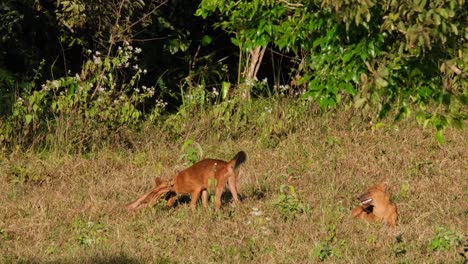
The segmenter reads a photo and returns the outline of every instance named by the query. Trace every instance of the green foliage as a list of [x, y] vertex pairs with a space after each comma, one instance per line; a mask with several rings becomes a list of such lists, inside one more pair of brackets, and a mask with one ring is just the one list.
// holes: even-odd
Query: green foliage
[[424, 0], [411, 2], [358, 0], [349, 2], [337, 1], [304, 1], [300, 3], [262, 0], [238, 2], [203, 0], [196, 14], [205, 18], [221, 13], [224, 17], [217, 25], [233, 36], [232, 42], [243, 51], [261, 47], [271, 46], [283, 54], [295, 54], [292, 60], [296, 65], [289, 77], [299, 79], [295, 84], [305, 88], [304, 98], [315, 101], [323, 109], [334, 108], [343, 103], [352, 105], [364, 115], [370, 114], [380, 119], [390, 116], [397, 120], [413, 115], [423, 126], [431, 126], [437, 131], [436, 138], [442, 145], [444, 129], [450, 125], [460, 127], [467, 118], [466, 111], [468, 88], [466, 72], [468, 43], [468, 22], [465, 1], [449, 0], [430, 2]]
[[[147, 6], [144, 1], [117, 1], [112, 5], [101, 3], [91, 0], [79, 0], [75, 1], [61, 0], [55, 0], [55, 6], [53, 12], [57, 20], [60, 32], [60, 42], [68, 46], [73, 46], [75, 45], [89, 47], [89, 40], [85, 35], [79, 33], [85, 30], [93, 37], [95, 41], [101, 44], [109, 42], [111, 46], [117, 41], [129, 40], [137, 20], [141, 22], [139, 26], [143, 28], [148, 27], [151, 23], [151, 17], [145, 11], [145, 7], [151, 10], [149, 14], [155, 12], [155, 6], [151, 4]], [[38, 9], [47, 8], [45, 4], [38, 3]]]
[[94, 247], [102, 249], [106, 246], [107, 242], [106, 234], [109, 230], [109, 227], [105, 224], [100, 222], [96, 223], [91, 221], [85, 222], [79, 218], [74, 220], [73, 225], [75, 236], [74, 238], [78, 245], [84, 247]]
[[327, 228], [327, 236], [324, 242], [320, 241], [316, 243], [313, 251], [313, 255], [321, 261], [325, 261], [329, 257], [342, 257], [342, 249], [345, 245], [345, 241], [338, 241], [336, 234], [336, 224], [330, 224]]
[[430, 241], [429, 244], [429, 248], [433, 251], [442, 251], [452, 249], [450, 248], [455, 247], [460, 246], [463, 240], [463, 236], [457, 232], [446, 229], [442, 227], [440, 227], [435, 230], [435, 233], [433, 237]]
[[409, 198], [410, 191], [410, 187], [408, 183], [409, 182], [405, 182], [401, 183], [401, 186], [399, 191], [395, 196], [393, 200], [397, 202], [400, 201], [404, 200]]
[[[466, 110], [468, 91], [467, 64], [468, 13], [465, 0], [418, 1], [369, 0], [339, 1], [335, 0], [279, 1], [262, 0], [248, 1], [203, 0], [199, 3], [191, 1], [117, 1], [113, 4], [88, 0], [64, 1], [5, 0], [0, 5], [0, 43], [4, 48], [0, 55], [0, 143], [9, 147], [43, 145], [91, 149], [113, 131], [120, 140], [126, 129], [140, 130], [147, 121], [158, 122], [167, 103], [154, 99], [152, 86], [158, 87], [158, 98], [171, 102], [170, 111], [177, 112], [166, 119], [165, 125], [170, 134], [176, 136], [197, 127], [190, 120], [213, 113], [204, 120], [218, 130], [223, 129], [230, 136], [237, 136], [254, 126], [260, 142], [267, 147], [276, 147], [281, 138], [294, 128], [290, 124], [310, 109], [310, 101], [316, 104], [325, 112], [345, 106], [378, 126], [410, 117], [416, 119], [421, 125], [435, 130], [435, 138], [440, 144], [444, 144], [444, 131], [448, 126], [462, 127], [468, 117]], [[151, 72], [145, 75], [136, 67], [124, 67], [134, 59], [128, 41], [138, 42], [146, 51], [138, 62]], [[280, 102], [286, 97], [293, 97], [294, 110], [282, 111]], [[261, 100], [253, 104], [248, 101], [252, 98]], [[279, 101], [278, 107], [274, 106], [274, 98]], [[103, 55], [89, 52], [99, 50]]]
[[9, 239], [8, 236], [7, 232], [3, 229], [1, 227], [0, 230], [0, 239], [1, 241], [5, 241]]
[[15, 184], [16, 185], [24, 185], [24, 184], [29, 182], [35, 184], [41, 183], [45, 181], [45, 176], [40, 174], [41, 173], [33, 169], [29, 166], [13, 166], [10, 170], [10, 175], [9, 180], [10, 182]]
[[[44, 137], [48, 146], [58, 146], [78, 143], [85, 146], [98, 138], [105, 138], [109, 131], [116, 131], [125, 127], [136, 128], [140, 125], [143, 118], [152, 121], [156, 119], [166, 104], [157, 100], [153, 109], [143, 117], [143, 111], [141, 107], [146, 101], [153, 98], [155, 93], [155, 88], [139, 85], [139, 80], [147, 71], [138, 67], [136, 55], [142, 51], [138, 48], [134, 48], [126, 42], [123, 47], [118, 47], [114, 56], [102, 56], [100, 52], [89, 53], [90, 59], [85, 62], [80, 74], [49, 81], [42, 85], [42, 89], [38, 91], [30, 91], [26, 90], [17, 98], [12, 110], [12, 114], [3, 128], [4, 142], [15, 142], [16, 136], [22, 136], [19, 140], [29, 140], [32, 134], [35, 138]], [[120, 69], [131, 67], [134, 75], [128, 77], [119, 75]], [[49, 135], [47, 131], [53, 132], [55, 136]], [[88, 133], [93, 130], [96, 133]]]
[[183, 143], [181, 150], [184, 153], [179, 157], [179, 161], [184, 159], [185, 160], [186, 160], [187, 165], [190, 166], [192, 165], [203, 158], [203, 150], [200, 145], [200, 144], [190, 139], [189, 139]]
[[398, 235], [396, 238], [396, 243], [394, 243], [393, 247], [393, 251], [396, 257], [401, 257], [408, 253], [408, 245], [407, 243], [403, 241], [402, 235]]
[[308, 208], [306, 206], [297, 196], [295, 189], [292, 185], [288, 185], [282, 184], [279, 190], [279, 194], [276, 199], [274, 203], [278, 210], [282, 219], [285, 221], [293, 220], [298, 214], [303, 214], [308, 212]]

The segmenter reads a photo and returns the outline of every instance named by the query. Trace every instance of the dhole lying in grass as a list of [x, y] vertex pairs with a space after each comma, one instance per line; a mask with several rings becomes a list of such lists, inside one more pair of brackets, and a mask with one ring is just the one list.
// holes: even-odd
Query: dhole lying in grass
[[136, 200], [126, 206], [127, 210], [135, 210], [146, 206], [164, 195], [168, 198], [167, 204], [170, 208], [174, 204], [179, 194], [191, 194], [191, 199], [190, 208], [194, 210], [198, 199], [201, 193], [203, 206], [207, 207], [208, 197], [207, 189], [212, 181], [215, 186], [215, 206], [218, 210], [221, 205], [221, 196], [227, 182], [234, 201], [239, 202], [237, 191], [236, 174], [238, 168], [246, 159], [246, 153], [240, 150], [231, 161], [225, 161], [214, 159], [205, 159], [200, 161], [188, 168], [180, 172], [171, 180], [165, 182], [158, 178], [156, 179], [154, 188]]
[[397, 219], [397, 208], [395, 204], [391, 202], [389, 197], [386, 191], [386, 184], [377, 184], [368, 189], [368, 191], [364, 193], [357, 197], [361, 204], [362, 205], [355, 207], [350, 214], [354, 217], [360, 218], [369, 221], [373, 221], [384, 222], [390, 226], [395, 226]]

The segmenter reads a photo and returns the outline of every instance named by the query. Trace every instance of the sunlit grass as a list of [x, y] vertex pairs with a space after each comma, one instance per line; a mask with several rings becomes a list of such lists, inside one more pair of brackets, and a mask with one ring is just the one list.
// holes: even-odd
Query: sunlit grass
[[[352, 125], [346, 117], [329, 118], [317, 116], [304, 121], [302, 126], [292, 132], [272, 138], [274, 144], [268, 144], [269, 138], [254, 135], [228, 139], [220, 138], [217, 132], [202, 132], [202, 127], [178, 140], [170, 141], [158, 136], [160, 132], [148, 133], [130, 150], [119, 147], [105, 149], [87, 156], [78, 155], [17, 153], [2, 156], [0, 166], [0, 263], [54, 262], [64, 263], [310, 263], [322, 261], [333, 263], [463, 263], [466, 249], [468, 185], [467, 178], [468, 160], [466, 130], [447, 130], [445, 146], [439, 146], [431, 133], [409, 122], [374, 130], [365, 125]], [[186, 166], [187, 155], [229, 159], [241, 149], [248, 154], [248, 161], [241, 166], [238, 185], [243, 203], [234, 208], [227, 195], [220, 212], [214, 211], [213, 205], [206, 211], [201, 206], [192, 214], [185, 199], [181, 199], [174, 209], [166, 209], [160, 204], [132, 213], [125, 212], [124, 205], [152, 187], [155, 176], [167, 179]], [[372, 184], [385, 181], [401, 215], [396, 229], [378, 224], [371, 224], [348, 218], [351, 208], [356, 205], [355, 196]], [[190, 139], [197, 143], [204, 153], [197, 148], [189, 153], [181, 146]], [[288, 190], [294, 189], [293, 198]]]

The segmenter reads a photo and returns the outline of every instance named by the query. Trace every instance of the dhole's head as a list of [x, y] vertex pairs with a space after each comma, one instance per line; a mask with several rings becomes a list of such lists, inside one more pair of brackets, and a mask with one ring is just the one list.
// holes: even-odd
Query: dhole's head
[[390, 200], [386, 192], [386, 185], [384, 184], [378, 184], [369, 188], [368, 191], [358, 196], [357, 198], [364, 207], [375, 206], [381, 203], [386, 203]]
[[362, 206], [357, 207], [352, 211], [352, 215], [356, 217], [360, 216], [362, 218], [369, 220], [374, 220], [386, 222], [389, 226], [395, 226], [398, 217], [396, 205], [391, 202], [389, 196], [386, 191], [386, 184], [378, 184], [369, 188], [367, 192], [364, 193], [357, 197], [360, 202]]

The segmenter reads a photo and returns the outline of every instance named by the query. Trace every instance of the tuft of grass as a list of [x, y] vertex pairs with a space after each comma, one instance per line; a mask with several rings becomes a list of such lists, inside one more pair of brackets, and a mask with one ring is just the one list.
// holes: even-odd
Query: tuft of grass
[[279, 189], [279, 193], [278, 197], [274, 201], [275, 206], [281, 217], [284, 221], [293, 220], [298, 214], [307, 213], [309, 209], [303, 204], [297, 196], [294, 186], [282, 184]]
[[462, 235], [455, 231], [453, 231], [446, 229], [442, 227], [437, 227], [434, 236], [432, 237], [430, 241], [429, 246], [432, 251], [436, 251], [441, 250], [441, 251], [448, 250], [451, 248], [460, 246], [463, 240], [464, 240]]

